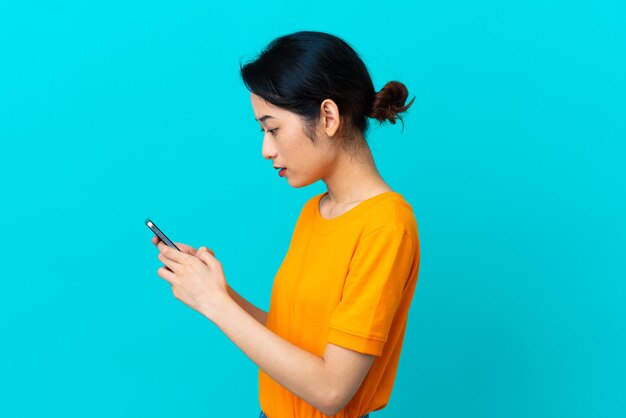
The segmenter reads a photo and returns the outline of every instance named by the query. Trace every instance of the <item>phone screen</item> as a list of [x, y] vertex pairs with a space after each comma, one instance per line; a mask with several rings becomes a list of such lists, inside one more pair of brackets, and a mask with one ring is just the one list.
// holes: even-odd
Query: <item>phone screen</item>
[[148, 217], [145, 221], [146, 225], [167, 245], [170, 247], [174, 248], [179, 251], [181, 250], [177, 247], [175, 245], [154, 223]]

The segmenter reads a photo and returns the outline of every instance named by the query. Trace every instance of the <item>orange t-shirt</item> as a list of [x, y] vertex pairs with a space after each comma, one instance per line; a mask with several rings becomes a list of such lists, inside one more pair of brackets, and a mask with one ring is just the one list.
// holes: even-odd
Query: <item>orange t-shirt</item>
[[[322, 358], [327, 342], [359, 352], [377, 356], [359, 389], [343, 410], [334, 416], [340, 418], [356, 418], [386, 406], [390, 397], [399, 361], [410, 305], [416, 285], [420, 259], [417, 224], [411, 207], [398, 192], [389, 191], [365, 200], [346, 212], [332, 219], [323, 218], [319, 211], [319, 202], [326, 193], [316, 195], [305, 204], [297, 221], [287, 253], [275, 277], [267, 322], [268, 329], [295, 345]], [[259, 375], [259, 397], [261, 409], [271, 418], [319, 418], [327, 416], [289, 391], [260, 370]]]

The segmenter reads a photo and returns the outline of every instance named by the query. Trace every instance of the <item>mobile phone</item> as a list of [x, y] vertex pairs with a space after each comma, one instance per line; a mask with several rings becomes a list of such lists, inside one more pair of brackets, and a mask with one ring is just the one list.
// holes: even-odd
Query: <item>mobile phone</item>
[[174, 248], [179, 251], [181, 250], [177, 247], [175, 245], [156, 225], [155, 223], [148, 218], [145, 221], [146, 225], [167, 245], [170, 247]]

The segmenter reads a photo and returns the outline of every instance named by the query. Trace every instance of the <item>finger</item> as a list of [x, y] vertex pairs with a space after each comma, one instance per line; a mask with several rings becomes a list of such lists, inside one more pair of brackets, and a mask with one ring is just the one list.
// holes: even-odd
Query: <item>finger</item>
[[197, 255], [207, 266], [212, 267], [218, 267], [219, 265], [219, 261], [215, 258], [214, 253], [205, 247], [203, 245], [198, 251]]
[[[202, 248], [207, 251], [212, 255], [215, 256], [215, 252], [211, 249], [207, 247], [203, 246], [199, 247]], [[199, 248], [198, 252], [200, 250]]]
[[181, 251], [176, 250], [175, 248], [171, 248], [161, 241], [158, 245], [158, 247], [163, 255], [169, 259], [175, 261], [179, 263], [183, 263], [190, 255]]
[[152, 242], [155, 246], [158, 245], [159, 241], [160, 241], [159, 237], [155, 235], [155, 236], [152, 237]]
[[176, 280], [176, 275], [170, 270], [166, 267], [162, 267], [157, 270], [157, 275], [167, 281], [173, 285], [175, 280]]
[[197, 251], [197, 250], [190, 246], [186, 244], [178, 242], [174, 242], [174, 244], [184, 252], [188, 254], [195, 255]]
[[158, 259], [173, 272], [177, 274], [181, 272], [182, 265], [174, 260], [170, 259], [161, 252], [158, 255]]

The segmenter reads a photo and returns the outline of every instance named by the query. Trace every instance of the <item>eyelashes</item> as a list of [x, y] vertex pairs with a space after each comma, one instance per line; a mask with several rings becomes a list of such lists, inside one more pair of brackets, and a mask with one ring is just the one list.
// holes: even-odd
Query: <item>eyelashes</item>
[[[267, 131], [269, 132], [273, 135], [275, 135], [275, 131], [276, 132], [278, 128], [275, 128]], [[264, 132], [264, 129], [262, 128], [261, 127], [260, 132]]]

